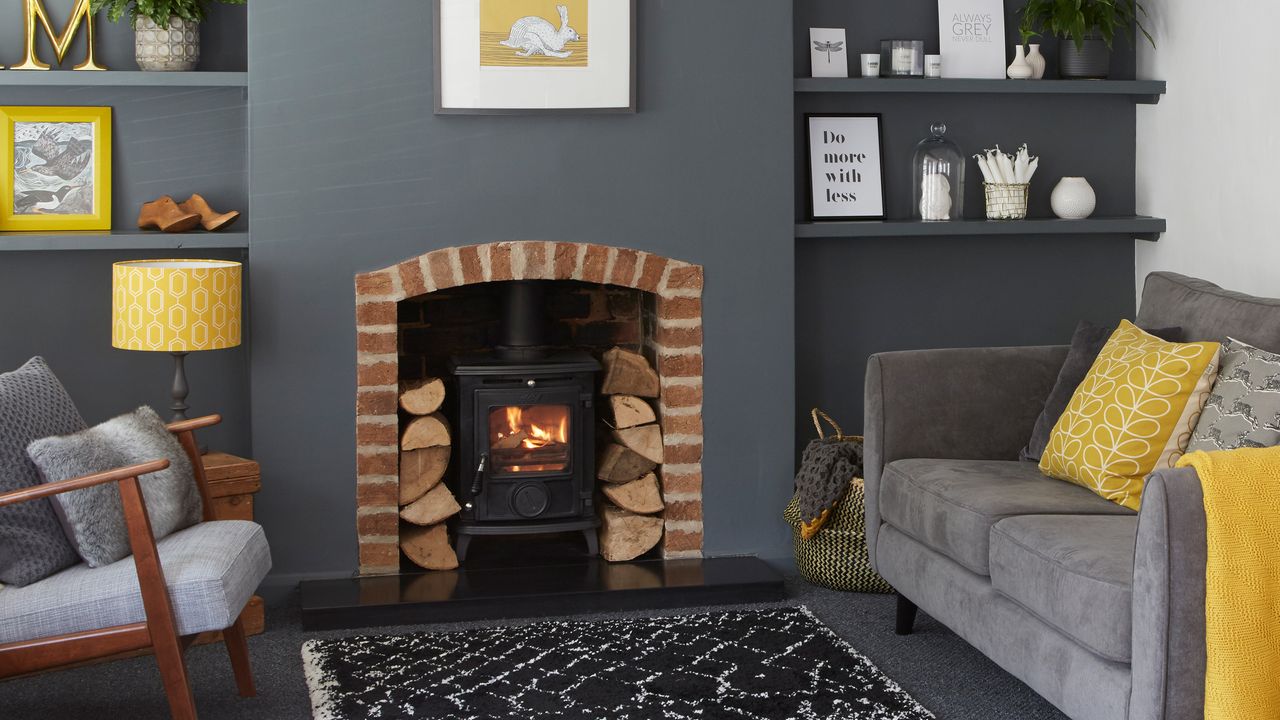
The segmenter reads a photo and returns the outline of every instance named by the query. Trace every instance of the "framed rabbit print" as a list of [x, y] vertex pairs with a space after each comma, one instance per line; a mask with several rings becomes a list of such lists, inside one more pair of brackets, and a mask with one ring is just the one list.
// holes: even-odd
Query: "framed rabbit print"
[[435, 0], [435, 97], [437, 114], [504, 114], [636, 112], [636, 15], [635, 0]]

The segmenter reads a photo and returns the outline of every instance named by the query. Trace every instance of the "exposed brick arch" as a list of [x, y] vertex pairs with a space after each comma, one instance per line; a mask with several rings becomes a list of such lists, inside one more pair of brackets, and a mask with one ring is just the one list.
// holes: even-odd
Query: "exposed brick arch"
[[702, 311], [703, 269], [697, 265], [636, 250], [581, 243], [522, 241], [484, 244], [435, 250], [389, 267], [356, 276], [357, 382], [356, 423], [357, 467], [356, 490], [360, 573], [365, 574], [398, 573], [398, 450], [397, 383], [399, 375], [397, 305], [404, 300], [459, 286], [521, 279], [568, 280], [621, 286], [652, 294], [656, 321], [645, 344], [663, 383], [657, 412], [663, 428], [667, 464], [662, 467], [662, 489], [667, 502], [664, 557], [700, 557], [703, 545], [702, 510], [703, 398]]

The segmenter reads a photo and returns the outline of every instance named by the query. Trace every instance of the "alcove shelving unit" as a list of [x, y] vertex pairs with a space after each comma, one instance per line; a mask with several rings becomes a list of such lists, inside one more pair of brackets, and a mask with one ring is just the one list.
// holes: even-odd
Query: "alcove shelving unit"
[[1043, 218], [1019, 220], [970, 220], [941, 222], [901, 221], [852, 221], [846, 222], [824, 221], [797, 224], [795, 232], [798, 239], [811, 238], [923, 237], [999, 236], [1020, 235], [1095, 235], [1099, 234], [1125, 236], [1155, 242], [1166, 229], [1165, 219], [1142, 216], [1127, 217], [1094, 217], [1082, 220], [1047, 219]]
[[992, 79], [899, 79], [877, 78], [796, 78], [795, 93], [959, 94], [1070, 95], [1114, 95], [1127, 96], [1140, 104], [1157, 104], [1166, 90], [1165, 81], [1135, 80], [1052, 80], [1016, 81]]
[[45, 71], [9, 70], [0, 72], [0, 87], [161, 87], [176, 88], [189, 87], [248, 88], [248, 72], [195, 71], [189, 72], [97, 71]]
[[249, 232], [229, 230], [217, 233], [194, 232], [171, 234], [159, 232], [135, 231], [40, 233], [12, 232], [0, 234], [0, 252], [113, 250], [247, 249], [249, 245]]

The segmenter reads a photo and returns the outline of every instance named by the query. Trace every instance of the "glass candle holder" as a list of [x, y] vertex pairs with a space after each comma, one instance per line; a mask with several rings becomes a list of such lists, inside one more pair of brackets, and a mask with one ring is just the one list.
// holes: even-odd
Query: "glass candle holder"
[[924, 50], [924, 40], [881, 40], [881, 73], [887, 77], [923, 77], [925, 69]]

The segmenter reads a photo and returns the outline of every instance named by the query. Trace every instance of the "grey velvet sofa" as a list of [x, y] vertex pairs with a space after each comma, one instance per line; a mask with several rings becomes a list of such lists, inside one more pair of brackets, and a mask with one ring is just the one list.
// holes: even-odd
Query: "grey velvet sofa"
[[[893, 352], [870, 357], [866, 380], [866, 524], [871, 563], [899, 593], [899, 633], [910, 632], [917, 605], [1076, 720], [1189, 720], [1203, 717], [1205, 522], [1199, 481], [1193, 469], [1160, 470], [1148, 479], [1140, 513], [1133, 513], [1080, 487], [1041, 476], [1036, 464], [1017, 460], [1068, 352], [1066, 346]], [[1138, 322], [1145, 327], [1181, 326], [1189, 341], [1222, 340], [1228, 335], [1267, 350], [1280, 351], [1280, 302], [1226, 291], [1208, 282], [1169, 273], [1153, 273], [1146, 280]]]

